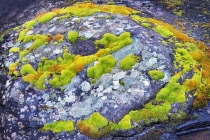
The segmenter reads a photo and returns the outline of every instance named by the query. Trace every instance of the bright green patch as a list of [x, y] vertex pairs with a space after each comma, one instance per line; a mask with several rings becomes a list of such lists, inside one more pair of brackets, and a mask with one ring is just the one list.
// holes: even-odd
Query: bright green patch
[[174, 55], [175, 60], [174, 62], [175, 68], [179, 68], [179, 67], [183, 68], [182, 70], [184, 73], [190, 71], [192, 67], [196, 64], [196, 62], [187, 50], [182, 48], [178, 48], [175, 50], [176, 52]]
[[163, 79], [165, 77], [163, 72], [156, 70], [151, 70], [153, 71], [149, 71], [148, 74], [153, 78], [151, 79], [158, 80]]
[[87, 75], [89, 78], [93, 78], [96, 79], [100, 78], [103, 74], [108, 73], [111, 71], [116, 64], [117, 62], [113, 57], [112, 55], [108, 55], [106, 56], [101, 58], [100, 57], [98, 61], [100, 62], [98, 63], [92, 67], [88, 68], [87, 71]]
[[10, 54], [12, 52], [20, 52], [20, 48], [14, 47], [9, 50]]
[[110, 51], [115, 52], [127, 45], [131, 44], [132, 43], [132, 39], [130, 37], [130, 32], [126, 32], [122, 33], [118, 38], [116, 35], [108, 33], [104, 34], [102, 39], [98, 40], [97, 40], [93, 43], [97, 46], [99, 44], [105, 45], [104, 46], [104, 47], [109, 54], [109, 51], [108, 51], [110, 48]]
[[156, 94], [156, 99], [154, 100], [158, 101], [162, 101], [172, 103], [178, 102], [181, 103], [185, 102], [186, 100], [185, 94], [187, 90], [186, 86], [181, 85], [178, 83], [176, 82], [178, 81], [180, 77], [179, 75], [174, 75], [176, 76], [171, 77], [171, 79], [167, 85], [159, 91], [157, 95]]
[[68, 39], [71, 43], [75, 44], [75, 43], [77, 39], [79, 34], [75, 31], [70, 31], [68, 34]]
[[25, 64], [27, 65], [23, 65], [20, 71], [20, 72], [22, 75], [29, 74], [36, 74], [37, 73], [34, 69], [30, 64]]
[[54, 45], [58, 45], [59, 43], [58, 42], [54, 42]]
[[175, 35], [167, 29], [166, 29], [162, 26], [158, 26], [152, 29], [154, 30], [164, 37], [169, 37]]
[[167, 44], [165, 40], [164, 42], [162, 39], [161, 43], [165, 45]]
[[29, 30], [30, 29], [25, 29], [21, 31], [20, 31], [18, 39], [18, 41], [20, 41], [24, 40], [24, 37]]
[[24, 36], [23, 38], [23, 42], [26, 43], [35, 39], [33, 38], [36, 36], [32, 35], [27, 35], [29, 36]]
[[23, 59], [22, 62], [28, 62], [28, 59]]
[[45, 14], [38, 18], [38, 20], [40, 23], [44, 23], [49, 21], [54, 18], [57, 14], [53, 12], [49, 12]]
[[148, 19], [144, 17], [141, 17], [137, 15], [131, 15], [130, 18], [131, 16], [132, 20], [138, 23], [143, 23], [148, 22]]
[[136, 62], [138, 62], [139, 57], [134, 55], [128, 55], [120, 61], [120, 69], [127, 70], [128, 70], [134, 65], [135, 65]]
[[140, 24], [144, 27], [149, 28], [151, 25], [152, 24], [146, 23], [145, 23]]
[[29, 21], [23, 24], [22, 26], [25, 26], [26, 29], [29, 29], [34, 26], [37, 21], [37, 19], [36, 19]]
[[111, 1], [106, 4], [113, 5], [116, 3], [112, 1]]
[[69, 131], [69, 132], [74, 130], [75, 129], [74, 124], [73, 122], [68, 120], [69, 121], [56, 121], [52, 123], [45, 124], [43, 128], [42, 129], [46, 131], [50, 130], [58, 133], [64, 131]]
[[175, 43], [176, 46], [180, 48], [184, 45], [181, 43]]

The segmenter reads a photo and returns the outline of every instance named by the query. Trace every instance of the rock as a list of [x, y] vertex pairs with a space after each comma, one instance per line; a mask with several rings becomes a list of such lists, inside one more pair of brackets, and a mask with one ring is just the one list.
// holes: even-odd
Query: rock
[[82, 86], [82, 90], [85, 91], [89, 91], [90, 89], [90, 84], [86, 81], [85, 81], [80, 85]]
[[[165, 23], [150, 18], [146, 20], [142, 17], [133, 18], [141, 14], [126, 16], [129, 10], [124, 11], [123, 7], [119, 10], [115, 10], [110, 13], [93, 11], [93, 13], [78, 11], [84, 6], [97, 6], [92, 4], [85, 4], [77, 9], [76, 13], [80, 15], [64, 18], [60, 18], [65, 14], [58, 14], [50, 21], [43, 23], [37, 22], [25, 35], [34, 35], [39, 34], [27, 42], [19, 37], [18, 32], [23, 33], [25, 26], [21, 26], [20, 29], [9, 31], [8, 41], [2, 42], [2, 48], [7, 55], [1, 55], [2, 66], [5, 71], [1, 71], [1, 76], [6, 79], [0, 82], [6, 86], [1, 86], [0, 103], [1, 119], [4, 132], [2, 137], [6, 139], [11, 139], [16, 136], [19, 139], [33, 139], [38, 137], [42, 139], [91, 139], [95, 138], [106, 139], [177, 139], [177, 135], [180, 135], [195, 129], [204, 128], [210, 125], [208, 116], [209, 108], [205, 108], [205, 112], [199, 115], [199, 119], [186, 122], [191, 111], [196, 89], [207, 86], [208, 82], [204, 77], [200, 77], [205, 74], [205, 68], [202, 59], [196, 58], [195, 51], [187, 52], [194, 48], [205, 47], [205, 44], [196, 41], [190, 42], [191, 38], [185, 37], [185, 34], [179, 33], [180, 36], [176, 36], [177, 30]], [[134, 55], [138, 58], [129, 70], [123, 70], [119, 67], [121, 60], [128, 55]], [[154, 80], [148, 73], [152, 70], [158, 70], [164, 73], [165, 77], [160, 80]], [[72, 129], [69, 123], [67, 128], [59, 127], [59, 123], [64, 123], [73, 122]], [[184, 44], [187, 49], [177, 47], [173, 41], [177, 41]], [[21, 52], [11, 52], [10, 48], [15, 47], [20, 48]], [[71, 36], [67, 34], [71, 31], [77, 31], [78, 36]], [[52, 128], [46, 127], [50, 123], [58, 123]], [[107, 55], [113, 55], [113, 60], [105, 59]], [[154, 14], [147, 9], [146, 17]], [[179, 41], [181, 35], [187, 41]], [[202, 46], [188, 46], [196, 43]], [[205, 59], [206, 52], [198, 51], [203, 54]], [[151, 25], [145, 28], [143, 23]], [[128, 60], [128, 64], [132, 63], [132, 60]], [[75, 42], [70, 42], [71, 39], [75, 39]], [[157, 6], [157, 13], [153, 16], [160, 12]], [[48, 132], [42, 129], [50, 129]], [[160, 25], [157, 27], [153, 22]], [[107, 10], [103, 5], [102, 9]], [[151, 4], [151, 8], [156, 7]], [[170, 34], [174, 34], [173, 39]], [[100, 45], [96, 45], [98, 40]], [[196, 110], [194, 114], [199, 114]], [[167, 45], [161, 42], [165, 41]], [[4, 72], [9, 70], [8, 74]], [[199, 65], [199, 68], [194, 67]], [[116, 12], [123, 12], [120, 14]]]

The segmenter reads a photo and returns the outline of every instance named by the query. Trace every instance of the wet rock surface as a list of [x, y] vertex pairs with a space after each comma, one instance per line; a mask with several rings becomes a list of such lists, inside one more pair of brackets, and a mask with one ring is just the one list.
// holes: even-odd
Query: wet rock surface
[[[78, 130], [74, 130], [74, 135], [68, 132], [56, 133], [49, 131], [37, 131], [46, 123], [50, 123], [56, 120], [71, 120], [76, 122], [88, 118], [94, 112], [99, 112], [102, 116], [117, 124], [129, 111], [143, 108], [146, 103], [155, 98], [156, 93], [165, 86], [172, 76], [174, 71], [172, 54], [174, 50], [162, 44], [160, 40], [165, 40], [162, 36], [147, 28], [140, 26], [129, 18], [125, 16], [117, 14], [101, 13], [96, 13], [87, 17], [74, 17], [60, 21], [57, 17], [45, 24], [36, 24], [27, 34], [53, 34], [51, 35], [62, 34], [67, 38], [68, 31], [72, 30], [76, 30], [83, 39], [78, 39], [75, 45], [65, 40], [57, 45], [52, 44], [44, 45], [40, 47], [24, 57], [35, 69], [43, 56], [52, 59], [62, 56], [62, 51], [64, 46], [69, 48], [71, 54], [86, 56], [96, 53], [98, 51], [94, 45], [94, 41], [101, 38], [106, 33], [111, 33], [118, 36], [124, 32], [131, 32], [133, 43], [127, 46], [112, 54], [117, 61], [122, 60], [126, 55], [134, 54], [141, 57], [141, 61], [136, 63], [131, 69], [126, 71], [119, 69], [119, 62], [110, 73], [105, 74], [97, 80], [95, 84], [91, 84], [90, 80], [86, 75], [86, 70], [95, 64], [88, 65], [79, 74], [72, 79], [71, 83], [62, 87], [64, 90], [52, 88], [52, 86], [46, 84], [46, 89], [40, 90], [19, 78], [15, 80], [6, 73], [8, 66], [16, 61], [18, 57], [18, 53], [12, 53], [8, 54], [8, 50], [14, 46], [26, 48], [32, 44], [32, 42], [25, 43], [21, 42], [16, 42], [17, 35], [14, 30], [1, 46], [6, 54], [1, 55], [2, 67], [5, 71], [1, 71], [1, 93], [0, 97], [1, 107], [0, 105], [1, 119], [0, 123], [1, 137], [5, 139], [70, 139], [86, 140], [92, 139], [82, 134]], [[168, 139], [172, 140], [178, 139], [177, 135], [181, 135], [200, 130], [209, 129], [210, 123], [209, 112], [209, 105], [202, 109], [190, 111], [193, 100], [190, 96], [184, 107], [178, 103], [172, 104], [172, 112], [176, 112], [177, 110], [181, 110], [190, 114], [190, 120], [180, 120], [179, 125], [174, 127], [170, 122], [162, 123], [156, 123], [154, 122], [150, 125], [143, 125], [134, 129], [126, 130], [121, 130], [106, 135], [99, 139], [125, 140], [140, 139]], [[160, 17], [163, 15], [170, 18], [165, 20], [171, 22], [176, 16], [161, 9], [151, 2], [151, 8], [144, 7], [143, 11], [150, 17]], [[165, 78], [156, 82], [147, 74], [149, 70], [153, 70], [158, 69], [164, 73]], [[187, 78], [192, 77], [192, 72], [189, 72], [178, 81], [181, 83]], [[142, 2], [130, 3], [130, 7], [137, 8], [139, 4], [142, 8]], [[123, 86], [120, 82], [124, 82]]]

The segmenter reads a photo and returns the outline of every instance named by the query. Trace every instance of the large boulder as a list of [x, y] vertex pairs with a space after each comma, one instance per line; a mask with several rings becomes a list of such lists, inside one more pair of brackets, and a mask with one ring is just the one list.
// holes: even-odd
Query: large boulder
[[145, 138], [151, 139], [151, 134], [163, 139], [170, 136], [170, 138], [177, 139], [176, 135], [168, 132], [164, 133], [165, 130], [169, 129], [175, 132], [186, 128], [184, 124], [178, 127], [184, 119], [188, 118], [192, 119], [194, 116], [189, 114], [193, 106], [201, 106], [209, 91], [209, 78], [208, 69], [210, 65], [208, 52], [208, 48], [204, 43], [197, 41], [178, 30], [169, 24], [152, 18], [147, 18], [143, 13], [124, 6], [106, 5], [97, 5], [90, 3], [78, 3], [72, 6], [60, 9], [55, 9], [49, 12], [41, 14], [34, 19], [9, 31], [7, 40], [2, 43], [2, 47], [5, 53], [1, 56], [3, 71], [1, 71], [3, 85], [1, 96], [1, 121], [4, 139], [35, 139], [39, 136], [39, 139], [91, 139], [95, 138], [106, 139], [114, 139]]

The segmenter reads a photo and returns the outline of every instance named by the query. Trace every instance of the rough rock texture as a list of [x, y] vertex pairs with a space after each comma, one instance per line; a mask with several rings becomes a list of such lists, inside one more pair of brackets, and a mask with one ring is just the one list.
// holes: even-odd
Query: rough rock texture
[[37, 14], [48, 11], [51, 9], [56, 8], [60, 8], [58, 7], [64, 6], [65, 0], [30, 0], [32, 1], [24, 0], [11, 0], [9, 1], [5, 0], [1, 0], [0, 3], [0, 32], [2, 32], [6, 29], [18, 26], [18, 25], [22, 24], [27, 20], [29, 20], [35, 17]]
[[[33, 44], [32, 40], [26, 43], [17, 41], [18, 35], [18, 31], [11, 31], [5, 42], [1, 46], [5, 54], [1, 55], [1, 66], [5, 71], [1, 70], [1, 84], [0, 105], [1, 119], [0, 123], [1, 137], [5, 139], [75, 139], [82, 140], [91, 138], [83, 134], [78, 130], [74, 130], [74, 133], [65, 132], [57, 133], [50, 131], [38, 131], [44, 124], [59, 120], [70, 120], [76, 122], [89, 118], [93, 112], [98, 112], [110, 121], [117, 123], [127, 114], [131, 111], [141, 109], [149, 102], [156, 97], [156, 95], [170, 80], [176, 70], [173, 62], [175, 57], [173, 57], [175, 45], [169, 42], [165, 45], [161, 41], [167, 41], [164, 37], [149, 28], [144, 27], [135, 22], [129, 17], [124, 15], [99, 12], [86, 17], [74, 17], [59, 19], [58, 16], [43, 24], [37, 22], [27, 33], [27, 35], [44, 34], [50, 34], [54, 36], [58, 34], [64, 35], [64, 41], [55, 45], [54, 42], [41, 46], [23, 57], [27, 62], [21, 62], [17, 68], [19, 71], [24, 64], [31, 64], [35, 70], [42, 59], [40, 58], [46, 57], [51, 60], [62, 56], [65, 47], [68, 47], [68, 52], [74, 55], [86, 56], [95, 54], [98, 50], [94, 45], [94, 41], [102, 38], [105, 33], [110, 33], [118, 36], [125, 32], [131, 32], [132, 44], [126, 46], [115, 52], [111, 53], [117, 63], [113, 69], [96, 80], [96, 83], [92, 84], [91, 79], [87, 77], [87, 69], [98, 63], [97, 61], [84, 67], [84, 69], [74, 76], [70, 83], [57, 88], [55, 88], [47, 83], [48, 78], [44, 84], [46, 88], [41, 90], [27, 82], [20, 77], [13, 78], [6, 73], [9, 66], [18, 60], [19, 54], [15, 52], [13, 53], [8, 53], [9, 49], [13, 47], [24, 49], [28, 48]], [[130, 140], [133, 139], [178, 139], [176, 135], [181, 135], [193, 131], [202, 130], [210, 127], [209, 116], [209, 104], [199, 112], [199, 110], [191, 111], [191, 109], [194, 97], [190, 95], [195, 91], [186, 92], [187, 101], [172, 103], [170, 113], [181, 114], [179, 111], [186, 112], [189, 116], [177, 120], [161, 121], [151, 121], [149, 125], [143, 122], [138, 123], [132, 122], [135, 127], [128, 130], [120, 130], [109, 133], [98, 139]], [[130, 69], [125, 71], [119, 68], [120, 61], [126, 56], [133, 54], [142, 58]], [[150, 17], [157, 17], [161, 15], [167, 15], [167, 21], [177, 17], [173, 14], [164, 12], [151, 3], [151, 10], [146, 7], [142, 7], [143, 11]], [[151, 78], [147, 73], [151, 70], [158, 70], [164, 73], [164, 79], [156, 81]], [[69, 31], [78, 31], [79, 37], [75, 44], [69, 43], [67, 35]], [[194, 73], [191, 70], [182, 76], [178, 82], [181, 84], [187, 79], [191, 79]], [[135, 9], [138, 5], [142, 6], [142, 2], [130, 3]], [[162, 104], [157, 102], [156, 104]]]

